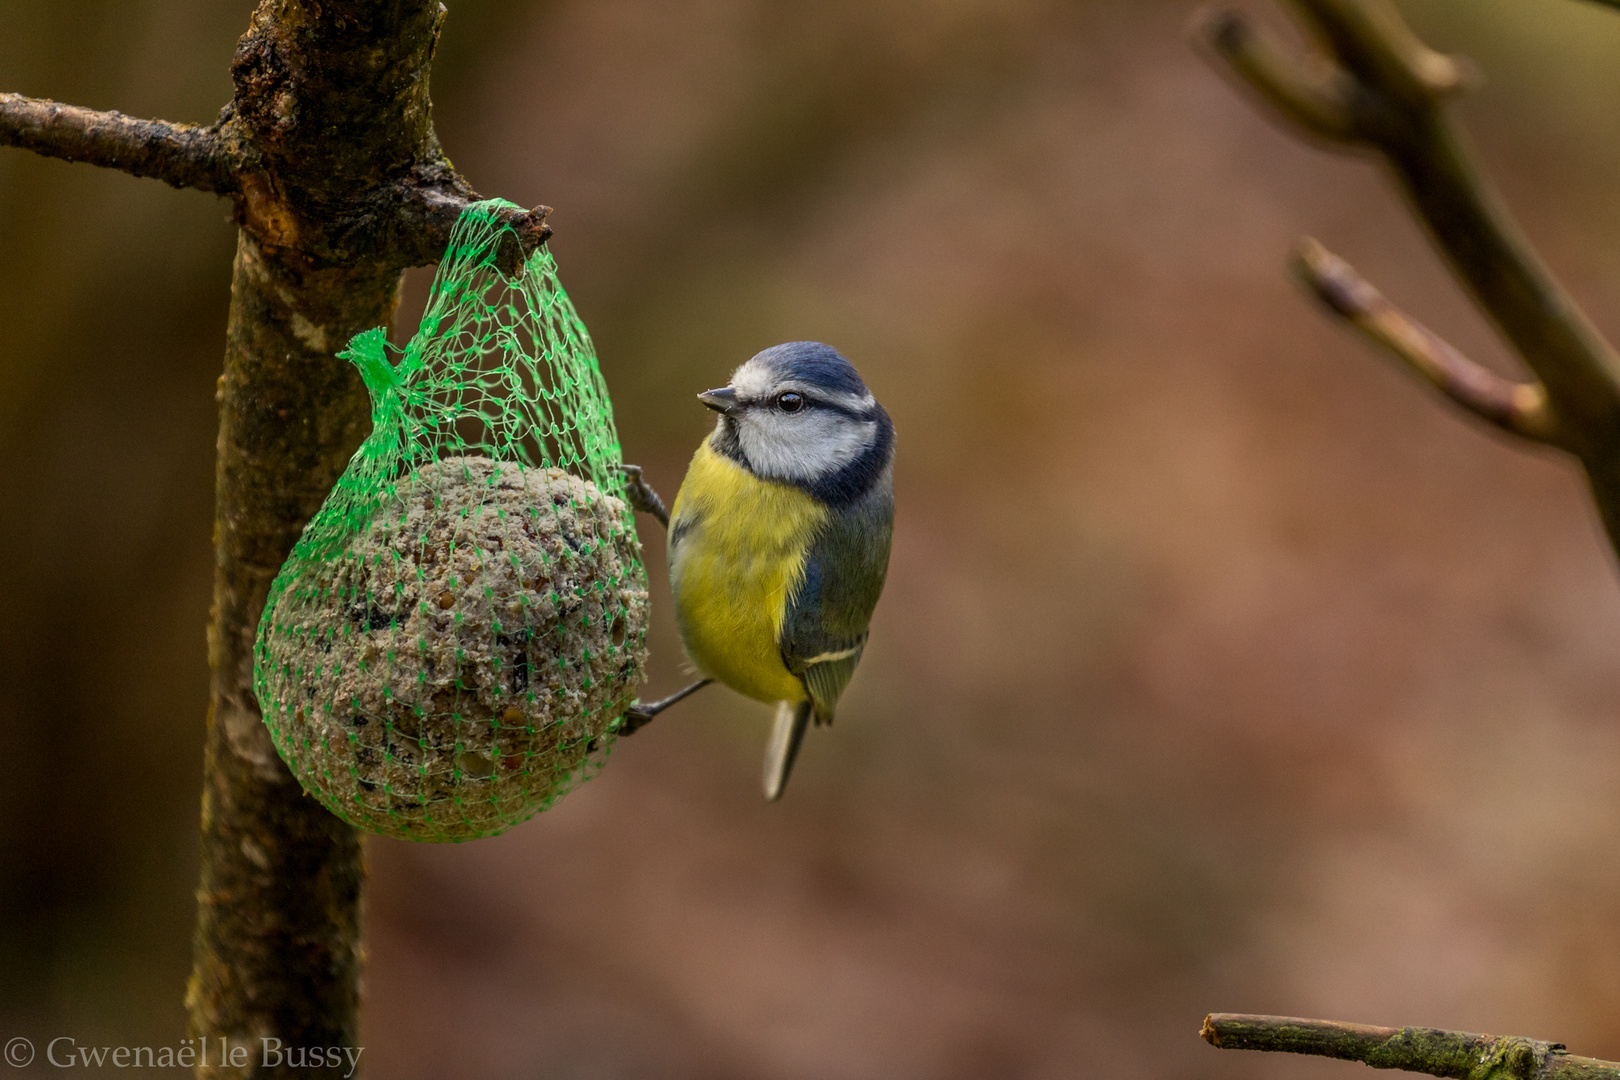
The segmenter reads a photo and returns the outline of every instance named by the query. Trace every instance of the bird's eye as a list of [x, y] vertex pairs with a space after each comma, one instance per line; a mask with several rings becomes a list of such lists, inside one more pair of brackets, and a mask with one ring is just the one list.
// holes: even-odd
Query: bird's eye
[[777, 407], [782, 411], [788, 413], [794, 413], [799, 411], [804, 407], [805, 401], [802, 395], [794, 392], [787, 392], [780, 395], [776, 400]]

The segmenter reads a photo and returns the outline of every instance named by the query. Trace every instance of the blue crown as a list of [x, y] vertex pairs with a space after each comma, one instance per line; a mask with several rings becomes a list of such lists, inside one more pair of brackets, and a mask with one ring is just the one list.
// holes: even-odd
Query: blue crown
[[830, 390], [864, 397], [868, 392], [866, 385], [849, 361], [830, 346], [818, 342], [800, 341], [780, 344], [762, 351], [753, 358], [753, 362], [765, 364], [782, 380], [791, 379]]

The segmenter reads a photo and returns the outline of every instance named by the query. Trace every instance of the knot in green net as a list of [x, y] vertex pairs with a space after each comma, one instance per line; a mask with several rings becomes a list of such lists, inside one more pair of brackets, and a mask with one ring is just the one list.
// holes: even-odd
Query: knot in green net
[[373, 428], [304, 532], [270, 589], [255, 648], [255, 691], [277, 750], [308, 793], [353, 825], [410, 840], [451, 841], [491, 835], [540, 811], [597, 770], [643, 676], [648, 600], [640, 549], [618, 467], [621, 457], [609, 400], [589, 336], [560, 284], [550, 252], [537, 249], [510, 278], [498, 267], [519, 241], [496, 213], [512, 204], [494, 200], [465, 208], [438, 270], [420, 328], [401, 353], [379, 328], [358, 334], [340, 356], [356, 364], [371, 395]]

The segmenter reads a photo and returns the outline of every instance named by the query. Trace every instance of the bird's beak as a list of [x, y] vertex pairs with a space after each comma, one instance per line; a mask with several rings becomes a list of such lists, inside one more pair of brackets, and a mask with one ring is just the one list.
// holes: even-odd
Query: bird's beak
[[707, 407], [717, 412], [727, 415], [733, 415], [739, 408], [736, 391], [729, 386], [700, 393], [696, 396]]

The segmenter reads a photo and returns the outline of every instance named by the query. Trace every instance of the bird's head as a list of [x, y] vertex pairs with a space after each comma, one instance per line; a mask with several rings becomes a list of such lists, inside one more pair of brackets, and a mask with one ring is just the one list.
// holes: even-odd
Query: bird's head
[[713, 445], [762, 478], [809, 485], [833, 476], [881, 449], [886, 453], [892, 434], [889, 420], [849, 361], [829, 346], [814, 342], [790, 342], [766, 349], [735, 370], [728, 386], [697, 395], [704, 405], [720, 414]]

